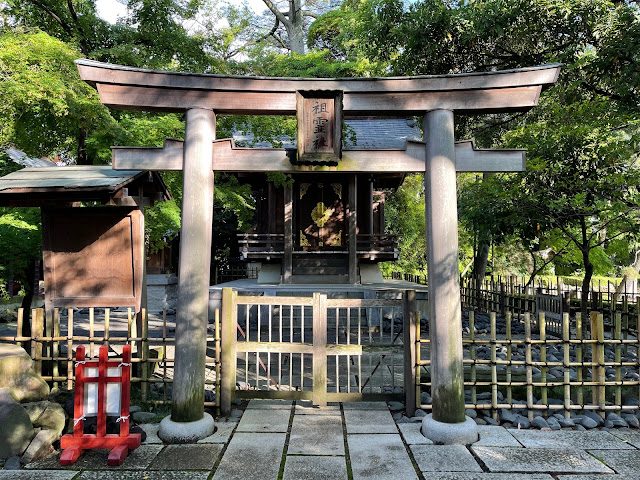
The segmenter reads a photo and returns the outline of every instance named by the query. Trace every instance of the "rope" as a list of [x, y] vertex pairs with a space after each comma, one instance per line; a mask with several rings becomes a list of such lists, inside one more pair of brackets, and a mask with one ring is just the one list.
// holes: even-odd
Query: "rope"
[[78, 423], [84, 420], [86, 420], [86, 417], [84, 415], [79, 418], [75, 419], [74, 417], [74, 427], [77, 426]]
[[125, 416], [120, 416], [116, 421], [116, 423], [118, 423], [122, 421], [123, 422], [129, 419], [129, 415]]
[[77, 361], [76, 363], [75, 361], [75, 365], [76, 369], [79, 365], [84, 364], [82, 365], [86, 364], [86, 361]]

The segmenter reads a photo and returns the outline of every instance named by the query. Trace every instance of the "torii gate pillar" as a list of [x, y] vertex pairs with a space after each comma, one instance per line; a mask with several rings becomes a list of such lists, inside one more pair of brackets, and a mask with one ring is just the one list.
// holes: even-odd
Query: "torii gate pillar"
[[431, 343], [431, 391], [434, 411], [423, 420], [422, 433], [437, 444], [469, 444], [478, 440], [476, 423], [470, 418], [465, 417], [463, 355], [461, 311], [458, 258], [458, 231], [454, 126], [454, 113], [450, 110], [435, 110], [425, 113], [423, 124], [426, 147], [425, 182], [427, 263], [428, 275], [430, 335]]
[[211, 166], [215, 136], [216, 118], [213, 111], [201, 108], [191, 108], [186, 111], [186, 125], [183, 155], [183, 196], [179, 261], [178, 303], [176, 317], [176, 333], [175, 344], [176, 350], [174, 376], [171, 416], [163, 419], [159, 432], [159, 437], [170, 443], [185, 443], [194, 442], [212, 434], [215, 427], [213, 418], [204, 411], [204, 396], [206, 357], [206, 347], [213, 213], [214, 175]]

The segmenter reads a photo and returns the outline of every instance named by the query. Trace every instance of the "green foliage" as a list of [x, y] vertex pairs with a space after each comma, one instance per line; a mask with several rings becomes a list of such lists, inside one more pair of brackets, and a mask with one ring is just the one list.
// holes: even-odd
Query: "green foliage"
[[[40, 211], [36, 208], [8, 208], [0, 207], [0, 286], [10, 277], [23, 284], [28, 284], [27, 275], [33, 275], [32, 271], [27, 268], [32, 260], [39, 254], [41, 246], [40, 217]], [[6, 295], [6, 291], [0, 293]]]

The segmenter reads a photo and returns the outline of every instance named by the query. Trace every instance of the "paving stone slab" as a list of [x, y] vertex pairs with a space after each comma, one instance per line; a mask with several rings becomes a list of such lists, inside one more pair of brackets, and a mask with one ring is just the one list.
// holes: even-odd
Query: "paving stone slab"
[[563, 448], [586, 449], [633, 449], [634, 447], [608, 432], [595, 430], [583, 431], [560, 430], [554, 431], [521, 430], [512, 429], [511, 433], [525, 448]]
[[293, 420], [287, 453], [289, 454], [318, 455], [344, 455], [344, 439], [342, 423], [342, 417], [336, 415], [332, 416], [322, 415], [296, 415]]
[[211, 470], [217, 461], [223, 448], [222, 444], [192, 445], [168, 445], [153, 461], [149, 467], [149, 470]]
[[472, 445], [477, 446], [502, 447], [517, 447], [522, 448], [522, 445], [514, 437], [510, 432], [513, 430], [508, 430], [503, 427], [486, 425], [478, 425], [477, 430], [480, 436], [480, 440]]
[[89, 450], [83, 453], [72, 466], [62, 466], [59, 464], [60, 452], [52, 454], [38, 461], [26, 465], [25, 468], [37, 470], [46, 469], [57, 469], [110, 470], [145, 470], [164, 447], [161, 445], [142, 445], [129, 453], [122, 465], [111, 467], [107, 465], [109, 450]]
[[588, 452], [595, 457], [605, 463], [617, 473], [623, 475], [632, 476], [636, 479], [640, 477], [640, 450], [634, 450], [589, 450]]
[[640, 449], [640, 432], [636, 431], [610, 430], [610, 433], [616, 437], [626, 442], [635, 447]]
[[386, 402], [343, 402], [343, 410], [379, 410], [390, 411], [386, 403]]
[[411, 450], [418, 467], [423, 473], [432, 472], [482, 472], [482, 469], [464, 445], [411, 445]]
[[315, 406], [314, 407], [310, 401], [297, 401], [295, 408], [295, 415], [340, 415], [340, 408], [339, 404], [330, 404], [323, 407]]
[[224, 421], [216, 421], [216, 429], [214, 433], [210, 436], [200, 440], [196, 443], [203, 444], [223, 444], [228, 443], [231, 436], [238, 423], [237, 421], [229, 420]]
[[254, 409], [252, 410], [246, 410], [241, 419], [236, 430], [240, 432], [287, 432], [289, 424], [290, 414], [290, 409], [276, 409], [270, 410]]
[[558, 475], [557, 478], [559, 480], [633, 480], [637, 480], [637, 475], [634, 477], [623, 475], [618, 475], [614, 474], [608, 475], [586, 475]]
[[160, 445], [164, 443], [157, 435], [159, 430], [160, 424], [139, 424], [140, 428], [146, 433], [146, 439], [141, 443], [144, 445]]
[[433, 445], [433, 442], [422, 434], [420, 430], [422, 425], [421, 423], [401, 423], [396, 425], [397, 426], [405, 442], [410, 445], [418, 444]]
[[77, 471], [46, 470], [38, 471], [14, 470], [8, 471], [0, 470], [0, 479], [5, 480], [69, 480], [79, 473]]
[[348, 435], [348, 445], [352, 471], [354, 480], [377, 480], [418, 479], [415, 470], [399, 434], [388, 434], [366, 435], [360, 434], [358, 435]]
[[350, 410], [345, 409], [344, 412], [345, 423], [348, 434], [360, 433], [365, 434], [375, 433], [382, 434], [392, 433], [397, 434], [398, 430], [394, 421], [389, 411], [373, 410]]
[[286, 433], [240, 433], [236, 432], [232, 438], [215, 472], [213, 480], [277, 480], [286, 438]]
[[[484, 473], [462, 472], [435, 472], [429, 474], [427, 478], [430, 480], [514, 480], [514, 476], [510, 473]], [[519, 474], [516, 480], [553, 480], [552, 476], [548, 474], [534, 474], [530, 475], [526, 474]], [[578, 480], [576, 477], [572, 480]]]
[[99, 471], [84, 471], [77, 480], [206, 480], [211, 473], [207, 471], [199, 472], [169, 471], [138, 471], [134, 472], [128, 471], [109, 472]]
[[345, 457], [315, 456], [311, 457], [307, 456], [287, 456], [284, 471], [283, 480], [348, 480], [347, 472]]
[[579, 473], [614, 473], [610, 469], [583, 450], [571, 449], [551, 449], [543, 448], [537, 449], [506, 447], [479, 447], [471, 446], [472, 450], [491, 472], [509, 472], [536, 473], [540, 472]]
[[279, 409], [290, 410], [293, 404], [293, 400], [259, 399], [251, 399], [248, 404], [245, 410], [262, 409]]

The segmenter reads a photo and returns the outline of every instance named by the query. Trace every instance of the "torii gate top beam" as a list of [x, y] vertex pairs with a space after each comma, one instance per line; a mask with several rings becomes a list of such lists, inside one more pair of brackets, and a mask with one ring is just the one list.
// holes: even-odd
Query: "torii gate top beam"
[[209, 108], [217, 113], [291, 115], [296, 113], [296, 91], [325, 90], [342, 91], [344, 95], [344, 115], [421, 115], [428, 110], [445, 109], [463, 113], [525, 111], [537, 105], [541, 90], [555, 83], [560, 69], [560, 63], [505, 71], [432, 76], [322, 79], [232, 76], [147, 70], [80, 59], [76, 61], [81, 78], [97, 88], [103, 104], [117, 109], [175, 112], [181, 112], [194, 107]]

